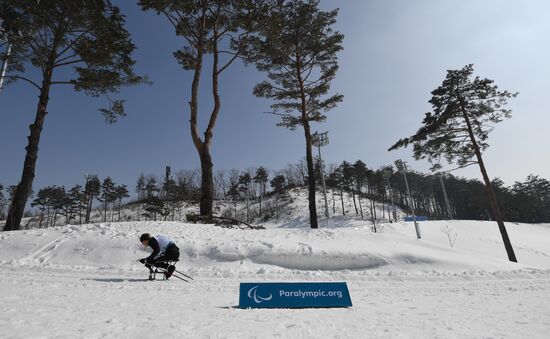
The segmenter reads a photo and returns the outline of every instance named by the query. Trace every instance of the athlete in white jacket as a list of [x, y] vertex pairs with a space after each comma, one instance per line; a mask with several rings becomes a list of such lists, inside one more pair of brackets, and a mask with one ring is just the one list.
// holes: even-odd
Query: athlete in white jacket
[[145, 233], [140, 236], [140, 241], [144, 247], [150, 246], [153, 250], [150, 256], [139, 260], [142, 263], [152, 271], [151, 266], [159, 267], [166, 270], [165, 275], [167, 279], [171, 276], [175, 269], [174, 265], [168, 265], [167, 261], [174, 261], [179, 259], [179, 249], [171, 239], [165, 235], [160, 234], [153, 237], [148, 233]]

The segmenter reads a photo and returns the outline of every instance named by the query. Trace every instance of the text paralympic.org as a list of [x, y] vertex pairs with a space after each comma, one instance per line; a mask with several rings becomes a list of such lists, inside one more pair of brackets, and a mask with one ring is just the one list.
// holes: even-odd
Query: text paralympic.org
[[279, 292], [279, 296], [282, 297], [294, 297], [303, 298], [310, 297], [314, 298], [321, 297], [338, 297], [340, 300], [343, 296], [342, 291], [324, 291], [320, 290], [316, 291], [304, 291], [300, 290], [290, 291], [280, 290]]

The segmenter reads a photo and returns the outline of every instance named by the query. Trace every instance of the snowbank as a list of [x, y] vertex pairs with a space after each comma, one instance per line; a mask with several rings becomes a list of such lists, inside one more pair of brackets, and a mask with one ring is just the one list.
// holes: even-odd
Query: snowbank
[[[507, 224], [508, 229], [520, 264], [512, 264], [507, 261], [496, 223], [469, 221], [433, 221], [421, 223], [423, 239], [417, 241], [412, 223], [381, 224], [382, 233], [372, 233], [370, 225], [358, 220], [346, 220], [317, 230], [290, 228], [269, 228], [265, 230], [247, 230], [227, 229], [214, 226], [173, 222], [138, 222], [93, 224], [77, 226], [71, 225], [49, 229], [12, 232], [5, 232], [0, 235], [0, 264], [37, 267], [71, 267], [77, 269], [115, 269], [132, 271], [142, 269], [135, 259], [147, 256], [137, 239], [142, 232], [169, 234], [181, 248], [181, 265], [201, 274], [212, 275], [242, 273], [273, 273], [285, 271], [397, 271], [416, 272], [503, 271], [527, 268], [550, 269], [550, 229], [549, 225]], [[455, 245], [451, 248], [446, 234], [440, 230], [446, 225], [457, 235]]]

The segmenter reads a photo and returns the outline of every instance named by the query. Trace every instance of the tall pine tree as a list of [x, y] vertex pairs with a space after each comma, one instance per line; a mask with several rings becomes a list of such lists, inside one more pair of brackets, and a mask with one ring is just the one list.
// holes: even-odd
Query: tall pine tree
[[[49, 100], [50, 88], [57, 85], [72, 85], [75, 90], [95, 97], [103, 95], [109, 100], [111, 106], [100, 110], [108, 123], [116, 121], [117, 117], [124, 115], [123, 100], [114, 100], [110, 98], [110, 93], [116, 93], [121, 87], [138, 83], [144, 80], [133, 73], [134, 61], [130, 55], [135, 48], [124, 26], [125, 20], [118, 7], [112, 5], [111, 0], [83, 0], [79, 1], [63, 0], [38, 1], [34, 0], [3, 0], [0, 9], [0, 18], [9, 17], [10, 28], [6, 35], [11, 47], [10, 61], [6, 77], [8, 82], [16, 80], [26, 81], [38, 90], [39, 96], [34, 123], [30, 125], [30, 131], [22, 175], [9, 211], [4, 230], [18, 230], [31, 191], [34, 178], [39, 144]], [[31, 66], [39, 72], [24, 71], [27, 66]], [[0, 54], [0, 61], [7, 56]], [[32, 78], [35, 73], [40, 75], [36, 78]]]
[[[183, 38], [184, 47], [173, 54], [184, 70], [194, 72], [190, 88], [190, 127], [192, 140], [198, 154], [201, 164], [201, 186], [200, 215], [210, 217], [213, 213], [214, 189], [213, 163], [211, 153], [214, 131], [221, 108], [221, 101], [219, 83], [219, 79], [223, 72], [238, 59], [243, 56], [245, 36], [254, 22], [253, 17], [254, 8], [251, 1], [235, 0], [230, 1], [222, 0], [192, 0], [188, 1], [172, 0], [139, 0], [142, 10], [151, 10], [165, 17], [173, 26], [177, 35]], [[209, 115], [208, 125], [201, 138], [198, 122], [199, 118], [199, 95], [203, 69], [207, 60], [208, 55], [212, 56], [210, 74], [212, 83], [211, 93], [214, 104]]]
[[449, 70], [446, 77], [441, 86], [434, 90], [430, 102], [434, 111], [425, 114], [422, 126], [415, 135], [400, 140], [388, 150], [392, 150], [412, 144], [415, 159], [427, 159], [433, 164], [432, 170], [439, 170], [443, 159], [449, 163], [456, 162], [459, 168], [475, 164], [479, 166], [484, 181], [486, 194], [492, 211], [493, 217], [497, 222], [509, 260], [513, 262], [517, 262], [513, 248], [505, 227], [494, 189], [489, 178], [481, 153], [489, 146], [487, 142], [489, 132], [493, 130], [495, 124], [511, 116], [511, 110], [504, 108], [509, 99], [514, 97], [518, 94], [505, 91], [499, 91], [493, 80], [473, 76], [473, 65], [470, 64], [459, 70]]
[[271, 2], [271, 6], [257, 34], [250, 38], [248, 61], [255, 63], [258, 69], [267, 73], [269, 80], [259, 83], [254, 89], [254, 94], [259, 97], [269, 98], [276, 102], [271, 106], [275, 114], [281, 116], [282, 120], [278, 125], [294, 130], [298, 126], [302, 126], [304, 130], [309, 194], [309, 207], [311, 228], [318, 228], [315, 194], [315, 182], [314, 163], [312, 151], [312, 141], [311, 122], [324, 122], [327, 117], [323, 114], [332, 109], [343, 99], [343, 95], [327, 95], [338, 68], [337, 55], [342, 49], [343, 35], [333, 30], [338, 10], [320, 11], [318, 0], [277, 0]]
[[93, 208], [93, 200], [99, 196], [101, 189], [101, 184], [99, 178], [96, 176], [88, 176], [86, 182], [84, 192], [85, 198], [87, 202], [86, 210], [85, 223], [90, 223], [90, 218], [91, 212]]
[[101, 194], [99, 198], [99, 199], [103, 204], [103, 212], [104, 210], [103, 218], [103, 222], [107, 222], [107, 208], [109, 204], [116, 200], [115, 193], [115, 184], [110, 177], [106, 177], [102, 183], [101, 186]]

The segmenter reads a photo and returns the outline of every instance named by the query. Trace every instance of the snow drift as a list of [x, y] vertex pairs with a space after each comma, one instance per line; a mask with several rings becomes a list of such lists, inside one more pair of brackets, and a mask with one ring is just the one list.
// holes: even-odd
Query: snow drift
[[[417, 241], [412, 223], [397, 223], [381, 225], [382, 233], [373, 233], [369, 224], [358, 220], [345, 220], [345, 227], [337, 223], [317, 230], [290, 228], [269, 228], [265, 230], [245, 230], [227, 229], [215, 226], [174, 222], [140, 222], [92, 224], [79, 226], [71, 225], [48, 229], [1, 233], [0, 238], [0, 265], [59, 267], [71, 267], [79, 269], [109, 268], [134, 271], [142, 268], [134, 261], [147, 255], [137, 240], [140, 234], [144, 232], [169, 234], [181, 249], [180, 265], [202, 274], [209, 275], [237, 270], [242, 273], [271, 273], [287, 270], [310, 271], [436, 271], [442, 272], [515, 270], [525, 268], [550, 269], [550, 227], [546, 225], [508, 224], [509, 233], [517, 253], [519, 265], [507, 262], [496, 224], [490, 222], [468, 221], [434, 221], [421, 223], [423, 239]], [[456, 234], [456, 241], [452, 249], [446, 234], [440, 230], [445, 225]]]

